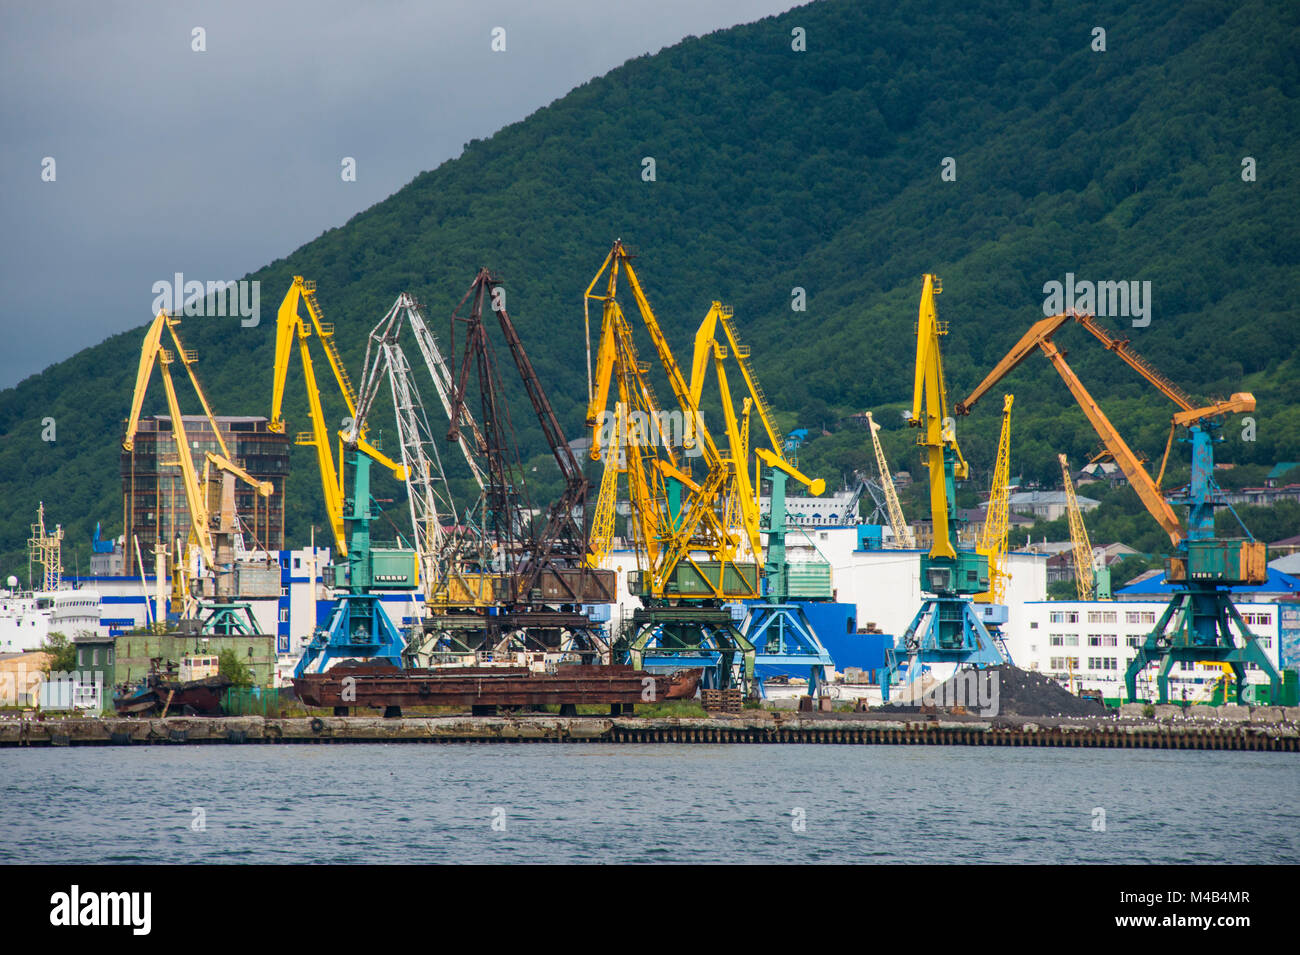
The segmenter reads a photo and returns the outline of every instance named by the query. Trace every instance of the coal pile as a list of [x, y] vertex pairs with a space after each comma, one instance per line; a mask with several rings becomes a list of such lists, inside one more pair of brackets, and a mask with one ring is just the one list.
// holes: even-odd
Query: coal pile
[[1033, 717], [1048, 716], [1083, 717], [1107, 715], [1107, 708], [1098, 702], [1082, 699], [1043, 674], [1033, 671], [1026, 671], [1010, 665], [992, 668], [998, 674], [999, 714]]
[[[980, 681], [996, 679], [996, 684], [984, 684], [978, 699], [970, 696], [969, 681], [974, 674], [960, 672], [948, 681], [930, 689], [922, 702], [946, 708], [956, 701], [972, 714], [995, 716], [1050, 717], [1089, 717], [1107, 715], [1106, 707], [1094, 701], [1083, 700], [1043, 674], [1033, 671], [1026, 671], [1010, 665], [978, 671]], [[922, 705], [888, 704], [877, 709], [883, 712], [906, 713], [921, 713]], [[997, 711], [990, 713], [981, 712], [983, 702]], [[961, 683], [958, 691], [954, 685]]]

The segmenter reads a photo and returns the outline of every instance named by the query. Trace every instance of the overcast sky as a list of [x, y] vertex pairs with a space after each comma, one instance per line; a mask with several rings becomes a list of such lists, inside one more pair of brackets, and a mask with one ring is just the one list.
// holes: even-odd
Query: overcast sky
[[[0, 389], [113, 334], [149, 321], [153, 283], [179, 273], [203, 280], [236, 278], [290, 252], [460, 152], [465, 142], [491, 134], [632, 57], [719, 29], [788, 10], [795, 0], [334, 0], [187, 2], [183, 0], [5, 0], [0, 16], [0, 269]], [[342, 181], [341, 160], [356, 158], [357, 182]], [[506, 52], [491, 51], [493, 28], [505, 28]], [[203, 28], [206, 51], [194, 52], [193, 29]], [[45, 157], [54, 158], [54, 182], [42, 181]]]

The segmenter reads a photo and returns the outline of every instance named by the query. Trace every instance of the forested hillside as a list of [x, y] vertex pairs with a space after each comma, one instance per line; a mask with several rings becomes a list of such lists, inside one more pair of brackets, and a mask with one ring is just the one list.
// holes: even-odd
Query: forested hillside
[[[916, 309], [924, 271], [941, 275], [940, 318], [952, 324], [944, 355], [951, 398], [960, 399], [1043, 311], [1044, 285], [1072, 273], [1081, 280], [1151, 282], [1150, 324], [1102, 320], [1189, 392], [1204, 398], [1249, 389], [1258, 397], [1256, 441], [1230, 422], [1219, 460], [1258, 464], [1300, 459], [1300, 416], [1295, 387], [1300, 331], [1299, 132], [1300, 6], [1283, 0], [1104, 0], [1096, 3], [935, 0], [905, 4], [824, 0], [763, 21], [708, 35], [626, 63], [417, 178], [390, 198], [248, 277], [262, 282], [262, 322], [247, 329], [235, 318], [193, 318], [181, 327], [219, 414], [270, 414], [275, 308], [295, 273], [314, 279], [349, 368], [359, 374], [367, 333], [403, 289], [415, 293], [444, 337], [449, 312], [483, 264], [503, 276], [511, 312], [570, 438], [580, 436], [587, 389], [581, 294], [616, 236], [638, 250], [637, 270], [680, 358], [713, 298], [731, 304], [764, 386], [786, 425], [812, 429], [800, 462], [832, 483], [871, 462], [865, 435], [842, 424], [854, 411], [874, 410], [896, 469], [914, 465], [913, 438], [898, 413], [910, 399]], [[121, 532], [119, 453], [147, 308], [142, 289], [138, 329], [89, 347], [0, 395], [0, 572], [25, 567], [24, 542], [39, 499], [81, 551], [98, 519], [110, 536]], [[1034, 355], [1005, 384], [1015, 394], [1013, 471], [1054, 483], [1059, 450], [1078, 464], [1099, 442], [1046, 361]], [[1159, 461], [1173, 407], [1081, 329], [1068, 327], [1057, 337], [1073, 365], [1132, 445]], [[295, 546], [324, 521], [311, 450], [296, 448], [288, 531]], [[994, 455], [1000, 400], [989, 398], [960, 426], [964, 451], [983, 486]], [[296, 357], [287, 412], [291, 432], [309, 426]], [[513, 417], [531, 456], [545, 451], [525, 402]], [[539, 500], [554, 490], [554, 469], [538, 457]], [[57, 422], [57, 441], [40, 439], [46, 417]], [[806, 291], [806, 311], [791, 309], [795, 287]], [[794, 29], [805, 31], [806, 51], [791, 49]], [[1105, 28], [1105, 52], [1094, 50], [1094, 27]], [[643, 180], [644, 158], [654, 158], [655, 181]], [[1135, 516], [1152, 541], [1160, 536], [1153, 522]], [[1254, 160], [1255, 181], [1243, 181], [1244, 158]], [[945, 157], [955, 161], [955, 180], [942, 178]], [[174, 263], [158, 262], [158, 278], [171, 277]], [[159, 388], [147, 412], [164, 411]]]

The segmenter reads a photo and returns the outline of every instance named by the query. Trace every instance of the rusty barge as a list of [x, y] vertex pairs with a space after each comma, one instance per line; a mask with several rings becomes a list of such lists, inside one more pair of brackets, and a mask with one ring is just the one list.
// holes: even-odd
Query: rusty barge
[[680, 669], [667, 674], [646, 672], [626, 665], [562, 665], [549, 672], [536, 672], [524, 666], [473, 666], [424, 669], [401, 669], [365, 665], [333, 668], [325, 673], [304, 675], [293, 679], [296, 694], [306, 705], [333, 708], [336, 715], [346, 715], [350, 707], [381, 708], [388, 717], [400, 716], [402, 707], [433, 706], [469, 706], [475, 715], [492, 715], [500, 709], [560, 704], [562, 715], [574, 715], [577, 705], [610, 705], [612, 715], [632, 714], [634, 704], [694, 697], [704, 671], [699, 668]]

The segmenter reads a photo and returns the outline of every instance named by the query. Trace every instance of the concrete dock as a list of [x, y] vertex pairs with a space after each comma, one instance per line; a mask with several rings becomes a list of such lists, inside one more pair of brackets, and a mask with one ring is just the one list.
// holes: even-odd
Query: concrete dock
[[1085, 719], [1005, 717], [986, 718], [947, 714], [809, 713], [758, 711], [706, 718], [558, 717], [550, 715], [413, 717], [409, 718], [349, 717], [279, 718], [247, 717], [91, 718], [0, 721], [0, 747], [42, 747], [206, 744], [439, 743], [623, 743], [1031, 746], [1300, 752], [1300, 708], [1217, 707], [1198, 714], [1172, 707], [1178, 713], [1158, 713], [1155, 719], [1126, 715]]

